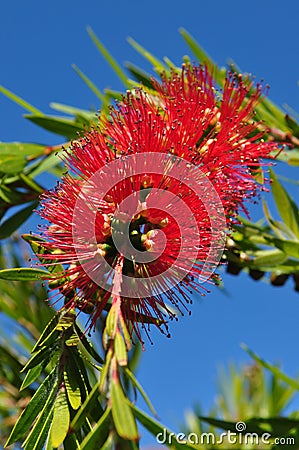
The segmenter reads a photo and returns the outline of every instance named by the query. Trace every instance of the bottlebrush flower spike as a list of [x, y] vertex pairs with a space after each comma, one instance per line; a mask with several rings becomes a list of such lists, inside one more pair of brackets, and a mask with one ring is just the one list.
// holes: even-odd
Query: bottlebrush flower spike
[[227, 216], [235, 216], [240, 208], [246, 211], [246, 199], [253, 197], [262, 186], [257, 185], [254, 175], [262, 163], [260, 158], [269, 158], [274, 151], [278, 152], [277, 142], [263, 142], [264, 133], [260, 129], [260, 123], [253, 121], [254, 109], [258, 104], [263, 94], [264, 90], [261, 84], [254, 85], [253, 81], [246, 77], [233, 73], [227, 75], [223, 92], [217, 91], [207, 67], [184, 65], [181, 72], [173, 71], [171, 75], [162, 74], [162, 83], [152, 80], [157, 93], [156, 97], [148, 96], [141, 90], [136, 94], [128, 93], [117, 110], [112, 111], [113, 120], [108, 127], [108, 132], [118, 152], [141, 151], [165, 151], [186, 159], [199, 167], [209, 178], [218, 190], [224, 205]]
[[262, 93], [260, 85], [255, 89], [251, 82], [229, 74], [222, 94], [215, 91], [211, 76], [205, 67], [184, 66], [181, 73], [173, 72], [170, 77], [162, 76], [162, 84], [155, 82], [157, 96], [153, 98], [140, 89], [126, 95], [116, 108], [112, 106], [109, 119], [102, 117], [98, 128], [92, 130], [73, 143], [71, 150], [65, 153], [65, 161], [70, 171], [62, 179], [56, 189], [43, 195], [40, 215], [51, 223], [43, 232], [49, 254], [43, 257], [50, 265], [58, 261], [65, 266], [65, 273], [61, 275], [60, 293], [66, 297], [65, 308], [76, 308], [90, 314], [89, 328], [92, 328], [105, 308], [109, 307], [114, 294], [113, 274], [121, 269], [117, 262], [122, 260], [121, 271], [121, 313], [131, 333], [135, 331], [141, 341], [140, 325], [154, 324], [168, 332], [165, 316], [175, 317], [167, 302], [171, 303], [181, 312], [191, 300], [192, 290], [204, 293], [201, 282], [210, 278], [220, 259], [230, 220], [236, 216], [239, 207], [244, 207], [244, 201], [256, 194], [256, 185], [251, 168], [259, 166], [261, 157], [269, 157], [271, 151], [277, 148], [275, 143], [264, 142], [257, 123], [252, 122], [253, 111]]

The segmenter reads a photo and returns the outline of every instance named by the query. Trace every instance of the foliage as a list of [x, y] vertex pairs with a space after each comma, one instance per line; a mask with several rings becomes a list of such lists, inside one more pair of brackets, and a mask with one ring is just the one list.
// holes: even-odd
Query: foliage
[[[25, 118], [40, 127], [61, 136], [62, 144], [55, 147], [31, 143], [0, 143], [0, 212], [1, 216], [0, 237], [3, 241], [1, 253], [0, 285], [1, 289], [0, 308], [4, 323], [0, 345], [0, 374], [2, 386], [0, 393], [0, 438], [8, 446], [21, 444], [26, 450], [59, 448], [88, 450], [117, 448], [134, 450], [139, 448], [138, 421], [155, 436], [165, 430], [168, 438], [172, 433], [151, 416], [156, 413], [134, 374], [139, 349], [138, 344], [130, 350], [130, 339], [125, 324], [118, 320], [111, 305], [107, 307], [102, 321], [97, 326], [96, 334], [105, 337], [103, 345], [95, 348], [81, 329], [75, 311], [58, 313], [46, 303], [47, 293], [43, 281], [45, 271], [26, 266], [24, 252], [20, 257], [20, 248], [25, 246], [15, 234], [37, 206], [39, 196], [46, 189], [38, 183], [38, 175], [49, 172], [59, 177], [64, 172], [60, 154], [86, 127], [90, 128], [97, 121], [96, 112], [52, 102], [51, 107], [63, 115], [58, 116], [45, 114], [4, 87], [0, 87], [0, 91], [27, 111]], [[229, 373], [220, 377], [223, 385], [217, 404], [208, 418], [194, 412], [188, 416], [184, 433], [211, 432], [219, 436], [219, 430], [235, 430], [235, 421], [246, 420], [247, 430], [260, 435], [265, 430], [270, 430], [272, 437], [296, 437], [299, 429], [298, 415], [282, 419], [287, 404], [299, 389], [299, 382], [289, 378], [275, 367], [248, 351], [255, 361], [254, 365], [239, 372], [232, 366]], [[257, 281], [268, 273], [273, 286], [282, 285], [290, 275], [295, 281], [295, 289], [299, 292], [299, 218], [297, 205], [271, 168], [271, 190], [280, 219], [274, 219], [264, 201], [264, 218], [255, 223], [241, 217], [233, 234], [229, 236], [223, 257], [229, 273], [236, 274], [243, 270]], [[261, 121], [260, 128], [267, 131], [268, 139], [278, 140], [289, 145], [276, 158], [284, 164], [299, 166], [299, 126], [295, 119], [285, 114], [268, 99], [264, 98], [256, 110], [256, 119]], [[122, 81], [126, 90], [141, 86], [155, 96], [151, 75], [129, 62], [124, 71], [89, 28], [90, 38]], [[181, 34], [195, 58], [204, 63], [212, 70], [216, 82], [222, 87], [227, 69], [218, 67], [183, 28]], [[74, 66], [76, 72], [101, 102], [101, 109], [109, 115], [109, 102], [121, 98], [121, 92], [106, 90], [103, 94], [80, 69]], [[154, 72], [179, 70], [167, 57], [160, 61], [132, 39], [130, 43], [152, 66]], [[25, 234], [24, 239], [29, 243], [34, 254], [42, 261], [45, 251], [42, 241]], [[170, 448], [219, 448], [208, 444], [199, 446], [171, 439]], [[139, 409], [134, 402], [135, 390], [146, 400], [150, 414]], [[48, 267], [49, 275], [64, 270], [57, 264]], [[60, 290], [59, 283], [51, 286], [50, 280], [50, 288]], [[270, 380], [266, 376], [263, 368], [270, 371]], [[281, 448], [272, 440], [271, 448]], [[262, 173], [258, 169], [255, 174], [258, 180]], [[239, 71], [235, 65], [230, 70]]]

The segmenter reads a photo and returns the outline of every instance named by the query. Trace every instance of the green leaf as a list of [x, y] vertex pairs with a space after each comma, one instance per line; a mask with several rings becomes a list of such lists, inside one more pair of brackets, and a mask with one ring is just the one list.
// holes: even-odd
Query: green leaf
[[81, 118], [86, 118], [88, 124], [90, 121], [95, 120], [97, 119], [96, 114], [97, 113], [75, 107], [67, 105], [54, 102], [51, 102], [50, 105], [51, 108], [57, 111], [59, 111], [75, 117], [78, 116], [83, 117]]
[[131, 88], [131, 84], [128, 79], [126, 75], [122, 69], [116, 61], [101, 42], [99, 40], [90, 27], [87, 27], [87, 31], [90, 37], [100, 52], [124, 84], [126, 86]]
[[81, 355], [77, 349], [73, 349], [73, 350], [69, 352], [69, 357], [73, 360], [73, 364], [76, 368], [76, 375], [79, 386], [80, 387], [81, 397], [84, 401], [86, 398], [91, 388], [88, 377], [85, 364], [82, 360]]
[[76, 313], [74, 309], [69, 309], [71, 310], [68, 310], [60, 316], [59, 320], [56, 326], [56, 330], [60, 331], [64, 331], [73, 326], [76, 318]]
[[138, 436], [138, 432], [135, 420], [122, 388], [121, 384], [117, 380], [116, 383], [113, 379], [111, 386], [111, 392], [112, 414], [114, 422], [117, 432], [122, 438], [130, 440], [137, 441], [139, 437]]
[[127, 62], [126, 65], [127, 68], [134, 78], [144, 86], [150, 89], [153, 89], [153, 84], [151, 79], [151, 75], [131, 63]]
[[66, 389], [68, 399], [71, 406], [76, 411], [81, 405], [81, 396], [80, 387], [78, 381], [77, 372], [77, 368], [74, 364], [72, 360], [68, 360], [65, 366], [64, 375], [64, 381]]
[[157, 414], [153, 406], [144, 390], [141, 385], [138, 381], [134, 375], [129, 369], [130, 368], [126, 368], [125, 370], [132, 383], [138, 390], [142, 396], [146, 403], [149, 408], [154, 415], [157, 416]]
[[93, 387], [92, 389], [86, 398], [84, 402], [73, 419], [71, 423], [70, 428], [75, 431], [78, 431], [84, 422], [86, 418], [88, 413], [93, 407], [96, 402], [99, 395], [100, 394], [99, 389], [100, 381], [98, 381]]
[[127, 355], [127, 351], [125, 343], [123, 338], [120, 332], [117, 332], [115, 336], [114, 347], [115, 355], [119, 365], [122, 366], [126, 366], [128, 360]]
[[27, 162], [23, 155], [14, 155], [13, 153], [9, 154], [6, 154], [1, 152], [0, 155], [0, 172], [6, 173], [8, 174], [12, 174], [21, 172], [24, 168], [26, 166]]
[[58, 394], [55, 402], [53, 420], [51, 428], [51, 438], [52, 445], [55, 449], [62, 443], [67, 435], [69, 429], [70, 419], [70, 415], [65, 390], [61, 389]]
[[34, 382], [40, 375], [44, 367], [44, 366], [43, 362], [28, 370], [26, 375], [25, 379], [24, 379], [20, 388], [20, 391], [24, 389]]
[[281, 217], [285, 223], [293, 232], [295, 236], [299, 239], [299, 216], [298, 207], [278, 180], [273, 170], [270, 168], [271, 183], [272, 181], [271, 187], [276, 206]]
[[46, 410], [46, 411], [44, 415], [43, 416], [43, 421], [40, 422], [40, 424], [31, 437], [27, 442], [25, 448], [25, 450], [37, 450], [44, 449], [44, 445], [46, 440], [48, 436], [49, 431], [53, 418], [53, 406]]
[[103, 364], [104, 364], [104, 361], [103, 360], [86, 337], [84, 333], [82, 331], [76, 323], [75, 325], [75, 329], [80, 341], [84, 347], [91, 357], [95, 359], [98, 363]]
[[291, 231], [285, 223], [274, 220], [271, 216], [266, 202], [264, 198], [263, 200], [263, 210], [266, 218], [271, 228], [274, 232], [278, 238], [282, 238], [282, 239], [286, 236], [291, 239], [296, 239], [293, 232]]
[[251, 169], [251, 173], [257, 183], [263, 185], [265, 183], [264, 172], [261, 166], [259, 166]]
[[42, 409], [29, 434], [21, 446], [24, 446], [26, 450], [38, 450], [42, 448], [46, 440], [48, 432], [53, 416], [53, 411], [54, 403], [57, 392], [57, 385], [52, 390], [49, 396], [45, 399]]
[[184, 28], [180, 28], [179, 31], [185, 41], [200, 63], [206, 64], [213, 77], [220, 86], [224, 86], [225, 76], [225, 70], [219, 70], [215, 63], [212, 59], [200, 46], [195, 40]]
[[106, 352], [106, 356], [104, 364], [102, 368], [102, 370], [100, 378], [99, 390], [102, 391], [104, 386], [106, 382], [106, 378], [107, 378], [111, 362], [113, 351], [112, 353], [112, 349], [109, 349], [107, 353]]
[[25, 241], [29, 243], [33, 251], [39, 259], [42, 264], [47, 266], [48, 271], [53, 274], [61, 274], [65, 271], [64, 270], [62, 265], [58, 263], [53, 263], [53, 261], [51, 261], [50, 265], [48, 260], [43, 258], [42, 257], [41, 255], [45, 254], [49, 254], [49, 250], [44, 247], [43, 244], [43, 239], [37, 236], [34, 236], [30, 234], [23, 234], [22, 237]]
[[154, 56], [148, 51], [134, 40], [133, 38], [129, 37], [128, 40], [129, 44], [139, 53], [152, 64], [155, 70], [160, 73], [160, 72], [164, 72], [167, 68], [163, 63], [163, 62], [158, 59]]
[[54, 133], [65, 137], [69, 139], [78, 139], [78, 133], [83, 132], [85, 128], [83, 124], [69, 119], [63, 118], [59, 116], [54, 116], [46, 115], [48, 116], [40, 115], [25, 115], [24, 117], [31, 121], [42, 128]]
[[111, 450], [113, 449], [114, 439], [113, 435], [111, 433], [108, 437], [108, 438], [104, 444], [102, 444], [101, 449], [102, 450]]
[[88, 450], [103, 449], [103, 445], [107, 438], [109, 433], [110, 419], [110, 413], [111, 409], [107, 408], [99, 420], [89, 434], [85, 438], [83, 442], [81, 443], [80, 450]]
[[190, 450], [198, 450], [199, 447], [190, 443], [184, 443], [180, 444], [176, 438], [176, 434], [167, 429], [167, 428], [146, 414], [134, 405], [131, 404], [131, 408], [135, 416], [142, 425], [154, 436], [160, 438], [161, 444], [165, 437], [165, 443], [170, 444], [173, 446], [167, 445], [171, 448], [181, 450], [185, 449]]
[[0, 278], [12, 281], [30, 281], [43, 280], [46, 276], [48, 279], [51, 274], [47, 271], [35, 268], [13, 268], [11, 269], [6, 269], [0, 270]]
[[22, 203], [24, 203], [24, 196], [22, 193], [18, 192], [3, 184], [1, 185], [0, 186], [0, 197], [4, 202], [9, 204], [12, 205], [16, 205]]
[[20, 97], [15, 94], [2, 86], [0, 86], [0, 92], [2, 92], [5, 96], [9, 98], [16, 103], [28, 111], [34, 114], [43, 114], [42, 112], [24, 100]]
[[55, 338], [53, 339], [54, 341], [57, 336], [57, 332], [56, 327], [58, 323], [60, 315], [56, 313], [46, 326], [38, 340], [32, 350], [32, 353], [35, 352], [38, 347], [48, 346], [47, 345], [53, 342], [51, 337]]
[[35, 202], [31, 203], [23, 209], [20, 210], [5, 221], [0, 225], [0, 239], [4, 239], [7, 238], [23, 224], [31, 215], [33, 211], [37, 206], [39, 202]]
[[299, 137], [299, 125], [292, 117], [287, 114], [285, 117], [285, 120], [287, 124], [292, 131], [292, 134], [297, 137]]
[[30, 177], [23, 173], [20, 173], [19, 176], [20, 179], [34, 192], [41, 194], [43, 193], [45, 189], [43, 188]]
[[299, 381], [296, 380], [289, 377], [282, 372], [280, 371], [278, 367], [272, 365], [261, 358], [251, 350], [244, 344], [241, 344], [241, 348], [252, 358], [263, 367], [267, 369], [276, 377], [280, 379], [298, 391], [299, 389]]
[[41, 349], [34, 353], [27, 363], [26, 364], [20, 372], [24, 372], [38, 365], [38, 364], [42, 363], [46, 364], [55, 351], [56, 349], [57, 348], [47, 347], [42, 347]]
[[268, 266], [269, 267], [284, 263], [287, 259], [287, 255], [282, 251], [277, 249], [272, 249], [274, 250], [263, 250], [255, 252], [255, 257], [252, 262], [252, 264], [256, 267]]
[[20, 439], [28, 429], [43, 407], [46, 400], [50, 395], [53, 390], [57, 385], [57, 371], [55, 367], [52, 371], [45, 379], [33, 396], [26, 408], [22, 413], [14, 427], [11, 433], [5, 446], [6, 447], [10, 445]]
[[273, 245], [284, 252], [289, 256], [294, 258], [299, 259], [299, 241], [283, 240], [284, 239], [273, 238], [269, 238], [265, 237], [265, 239], [268, 243]]
[[95, 95], [96, 95], [104, 104], [106, 100], [105, 96], [90, 79], [74, 64], [72, 66], [73, 68], [80, 77]]

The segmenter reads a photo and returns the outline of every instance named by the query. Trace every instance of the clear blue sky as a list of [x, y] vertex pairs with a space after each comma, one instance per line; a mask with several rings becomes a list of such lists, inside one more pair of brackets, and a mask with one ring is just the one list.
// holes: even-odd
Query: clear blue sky
[[[280, 105], [286, 103], [299, 111], [298, 19], [299, 5], [297, 0], [242, 2], [238, 0], [205, 2], [199, 0], [169, 1], [153, 0], [149, 2], [134, 1], [126, 2], [119, 1], [73, 0], [42, 2], [35, 0], [23, 2], [12, 0], [1, 5], [0, 33], [0, 83], [21, 96], [45, 112], [50, 112], [49, 103], [55, 101], [84, 108], [99, 107], [98, 101], [70, 67], [74, 62], [101, 88], [124, 89], [120, 82], [99, 54], [86, 33], [89, 24], [119, 62], [131, 61], [147, 69], [147, 65], [125, 41], [129, 35], [160, 58], [166, 55], [178, 65], [188, 51], [177, 29], [183, 25], [221, 66], [231, 57], [245, 71], [250, 72], [270, 84], [270, 98]], [[257, 283], [242, 275], [238, 277], [223, 277], [230, 297], [225, 296], [215, 289], [205, 299], [193, 302], [192, 317], [186, 317], [171, 326], [172, 340], [153, 332], [154, 346], [148, 343], [139, 372], [139, 379], [151, 398], [163, 422], [174, 429], [183, 419], [183, 412], [199, 401], [206, 412], [212, 404], [215, 393], [214, 384], [218, 365], [233, 360], [241, 363], [249, 360], [238, 344], [244, 342], [269, 361], [283, 363], [284, 370], [290, 375], [298, 373], [298, 358], [294, 357], [299, 319], [299, 294], [294, 292], [290, 280], [284, 288], [273, 288], [261, 282]], [[58, 145], [62, 140], [41, 130], [21, 117], [22, 109], [0, 96], [0, 140], [5, 141], [32, 141]], [[150, 438], [145, 436], [144, 445], [150, 444]], [[298, 177], [297, 172], [292, 170], [291, 177]]]

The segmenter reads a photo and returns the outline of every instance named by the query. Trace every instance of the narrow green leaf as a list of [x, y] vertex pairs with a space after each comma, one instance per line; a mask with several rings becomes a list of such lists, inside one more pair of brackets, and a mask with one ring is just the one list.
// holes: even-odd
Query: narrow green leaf
[[120, 332], [117, 332], [115, 336], [114, 349], [116, 358], [120, 366], [126, 366], [128, 361], [127, 352], [126, 346], [123, 338]]
[[122, 388], [119, 382], [112, 381], [111, 388], [112, 415], [117, 432], [122, 438], [137, 441], [139, 437], [138, 436], [138, 432], [135, 420]]
[[272, 266], [274, 267], [279, 264], [281, 264], [286, 261], [288, 257], [287, 256], [283, 251], [276, 249], [272, 249], [274, 250], [263, 250], [256, 252], [255, 253], [255, 257], [253, 260], [253, 265], [259, 267], [264, 266], [268, 266], [268, 267]]
[[74, 331], [64, 342], [66, 346], [71, 347], [77, 347], [80, 341], [80, 340], [78, 336]]
[[[25, 440], [22, 445], [27, 450], [36, 450], [42, 449], [47, 437], [49, 426], [52, 420], [54, 403], [57, 392], [57, 385], [52, 390], [50, 394], [42, 406], [42, 409], [30, 432]], [[41, 443], [39, 447], [37, 447], [37, 443]]]
[[266, 242], [276, 247], [282, 251], [287, 255], [294, 258], [299, 259], [299, 241], [285, 240], [277, 238], [267, 238], [266, 236]]
[[103, 449], [103, 445], [107, 439], [109, 433], [110, 419], [110, 413], [111, 409], [107, 408], [99, 420], [89, 434], [85, 438], [83, 442], [81, 443], [80, 450], [88, 450]]
[[259, 166], [251, 169], [251, 171], [252, 175], [257, 183], [263, 185], [265, 181], [264, 172], [261, 166]]
[[215, 79], [217, 83], [221, 86], [223, 86], [225, 81], [225, 70], [219, 70], [217, 66], [210, 56], [205, 52], [195, 40], [184, 28], [180, 28], [179, 32], [193, 53], [196, 57], [202, 64], [206, 64], [209, 70]]
[[2, 172], [6, 174], [14, 174], [19, 173], [23, 170], [27, 163], [26, 159], [23, 156], [19, 155], [12, 155], [14, 154], [6, 155], [0, 154], [0, 172]]
[[0, 278], [12, 281], [30, 281], [43, 280], [46, 276], [47, 278], [52, 275], [48, 272], [44, 270], [32, 268], [14, 268], [10, 269], [6, 269], [0, 270]]
[[51, 437], [52, 447], [56, 448], [61, 444], [62, 444], [68, 432], [70, 421], [70, 416], [68, 404], [65, 389], [61, 389], [57, 395], [54, 407], [54, 411], [53, 420], [51, 428]]
[[41, 186], [32, 178], [23, 173], [20, 173], [19, 176], [20, 179], [33, 191], [39, 194], [41, 194], [43, 193], [45, 189]]
[[273, 170], [270, 168], [271, 184], [271, 188], [278, 212], [285, 223], [293, 232], [299, 240], [299, 216], [298, 207], [288, 193], [281, 184], [277, 178]]
[[47, 363], [54, 352], [53, 348], [49, 347], [42, 347], [41, 349], [34, 353], [27, 363], [26, 364], [20, 372], [24, 372], [40, 364], [41, 362], [45, 364]]
[[55, 333], [57, 324], [58, 324], [59, 318], [59, 314], [55, 314], [51, 320], [49, 322], [44, 329], [42, 333], [32, 350], [32, 353], [35, 352], [38, 347], [46, 346], [51, 343], [52, 343], [51, 336], [53, 336], [53, 333]]
[[[250, 433], [254, 433], [260, 435], [260, 436], [264, 434], [266, 429], [270, 433], [272, 438], [277, 437], [282, 437], [288, 435], [292, 429], [299, 427], [299, 421], [294, 419], [290, 419], [285, 417], [278, 417], [276, 418], [255, 418], [246, 420], [246, 429], [242, 432], [245, 434]], [[207, 423], [217, 428], [231, 431], [236, 432], [236, 422], [233, 422], [221, 420], [211, 417], [199, 416], [198, 419]]]
[[104, 361], [96, 351], [93, 346], [86, 337], [84, 333], [82, 331], [76, 323], [75, 325], [75, 329], [78, 336], [81, 342], [85, 349], [90, 355], [93, 358], [99, 363], [104, 365]]
[[5, 446], [6, 447], [12, 444], [21, 438], [28, 429], [41, 410], [46, 400], [50, 395], [53, 390], [57, 384], [57, 371], [55, 367], [49, 375], [48, 375], [40, 386], [19, 418], [12, 431]]
[[87, 32], [99, 51], [110, 65], [121, 80], [124, 84], [125, 86], [130, 87], [130, 83], [126, 75], [122, 69], [106, 48], [100, 41], [94, 33], [92, 29], [89, 27], [87, 27]]
[[136, 378], [129, 368], [126, 368], [125, 370], [132, 383], [138, 390], [142, 396], [152, 413], [156, 416], [157, 416], [157, 414], [153, 406], [144, 390], [141, 385]]
[[42, 257], [43, 254], [47, 254], [50, 252], [43, 245], [43, 241], [44, 240], [39, 237], [29, 234], [23, 234], [22, 237], [25, 241], [29, 243], [33, 251], [39, 259], [42, 264], [47, 266], [48, 271], [53, 274], [63, 274], [64, 270], [62, 265], [58, 263], [53, 263], [53, 260], [50, 265], [48, 260]]
[[34, 115], [25, 115], [24, 117], [42, 128], [54, 133], [65, 137], [69, 139], [77, 139], [79, 133], [84, 131], [84, 126], [83, 124], [69, 119], [63, 118], [59, 116], [54, 116], [46, 115], [48, 116]]
[[116, 329], [118, 317], [118, 313], [117, 310], [116, 305], [113, 305], [110, 309], [110, 310], [106, 319], [106, 325], [105, 330], [107, 333], [109, 337], [115, 336], [114, 335]]
[[90, 79], [74, 64], [72, 66], [73, 68], [79, 76], [85, 83], [96, 96], [104, 103], [105, 101], [105, 96]]
[[161, 61], [154, 56], [148, 51], [134, 40], [133, 38], [129, 37], [128, 40], [129, 44], [139, 53], [152, 64], [156, 71], [160, 72], [164, 72], [167, 68], [162, 61]]
[[111, 450], [113, 449], [114, 441], [114, 437], [111, 433], [108, 437], [108, 438], [104, 444], [102, 444], [101, 450]]
[[0, 92], [2, 92], [5, 96], [9, 98], [16, 103], [28, 111], [34, 114], [38, 114], [42, 115], [43, 113], [39, 110], [33, 106], [29, 103], [24, 100], [20, 97], [15, 94], [2, 86], [0, 86]]
[[80, 388], [77, 375], [77, 368], [71, 359], [66, 362], [64, 373], [64, 380], [68, 399], [71, 406], [76, 411], [81, 405], [81, 395]]
[[108, 88], [105, 88], [105, 96], [106, 94], [109, 100], [113, 99], [111, 100], [115, 101], [113, 100], [117, 100], [121, 101], [123, 97], [123, 93], [118, 91], [113, 90]]
[[74, 367], [76, 367], [76, 375], [78, 384], [79, 384], [81, 395], [82, 400], [84, 401], [88, 395], [89, 391], [90, 393], [91, 388], [86, 370], [85, 364], [83, 362], [80, 354], [77, 349], [73, 349], [73, 350], [69, 352], [69, 355], [72, 360]]
[[59, 150], [58, 152], [54, 152], [49, 155], [41, 161], [37, 167], [35, 167], [29, 171], [31, 178], [34, 178], [42, 173], [46, 172], [50, 172], [54, 168], [62, 164], [63, 162], [59, 155], [63, 150]]
[[262, 202], [264, 214], [271, 228], [274, 232], [278, 238], [282, 238], [283, 240], [284, 235], [288, 235], [290, 237], [294, 237], [293, 233], [291, 231], [284, 223], [274, 220], [270, 214], [270, 212], [267, 205], [266, 201], [263, 197]]
[[25, 450], [39, 450], [44, 449], [44, 445], [49, 434], [50, 427], [53, 419], [53, 406], [51, 406], [44, 416], [44, 421], [41, 421], [40, 425], [38, 428], [39, 431], [33, 434], [30, 440], [28, 440], [26, 446], [25, 445]]
[[252, 358], [257, 362], [263, 367], [267, 369], [276, 377], [280, 379], [298, 391], [299, 389], [299, 381], [296, 380], [286, 375], [282, 372], [280, 370], [278, 367], [272, 365], [261, 358], [251, 350], [250, 350], [248, 346], [244, 344], [241, 344], [241, 348]]
[[287, 124], [291, 130], [293, 135], [297, 137], [299, 137], [299, 125], [292, 117], [287, 114], [285, 117], [285, 120]]
[[176, 438], [176, 434], [169, 430], [164, 426], [157, 421], [153, 419], [134, 405], [131, 403], [131, 408], [136, 418], [153, 436], [159, 439], [161, 443], [170, 444], [172, 445], [167, 445], [171, 448], [181, 450], [185, 449], [190, 450], [198, 450], [198, 446], [190, 443], [184, 443], [180, 444]]
[[[66, 450], [75, 450], [80, 449], [80, 443], [77, 437], [73, 434], [68, 434], [63, 443], [63, 449]], [[49, 449], [49, 450], [52, 450], [53, 450], [52, 444], [51, 446]], [[47, 450], [48, 450], [48, 449], [44, 449]], [[50, 440], [51, 442], [51, 439]]]
[[74, 431], [78, 431], [84, 422], [86, 418], [88, 413], [93, 407], [96, 402], [98, 397], [100, 393], [99, 391], [99, 387], [100, 381], [98, 381], [93, 387], [92, 389], [86, 398], [80, 409], [78, 411], [72, 421], [70, 427], [70, 429]]
[[30, 369], [29, 370], [26, 375], [25, 379], [24, 379], [22, 384], [20, 388], [20, 391], [24, 389], [34, 382], [40, 375], [43, 369], [44, 365], [45, 364], [41, 363]]
[[62, 112], [75, 117], [77, 116], [84, 117], [88, 120], [86, 121], [89, 122], [92, 120], [96, 120], [96, 113], [83, 109], [67, 105], [54, 102], [51, 102], [50, 105], [51, 108], [57, 111]]
[[24, 203], [24, 195], [18, 192], [3, 184], [1, 185], [0, 186], [0, 197], [4, 202], [9, 204], [12, 205], [16, 205], [20, 203]]
[[56, 330], [60, 331], [64, 331], [73, 326], [76, 318], [76, 313], [74, 309], [72, 309], [65, 312], [65, 313], [61, 315], [58, 322], [56, 326]]
[[286, 126], [285, 125], [285, 114], [280, 107], [277, 106], [273, 101], [266, 97], [261, 98], [261, 105], [270, 112], [272, 119], [270, 123], [272, 123], [274, 119], [278, 121], [279, 128], [286, 131], [288, 130]]
[[45, 154], [45, 146], [40, 144], [31, 143], [15, 142], [0, 142], [0, 157], [5, 156], [3, 155], [19, 156], [26, 159], [31, 161], [31, 160], [36, 158]]
[[151, 75], [129, 62], [127, 62], [126, 65], [127, 68], [134, 78], [144, 86], [150, 89], [153, 89], [153, 84], [151, 79]]
[[109, 370], [111, 362], [113, 351], [112, 353], [112, 349], [109, 349], [106, 355], [105, 361], [103, 366], [100, 378], [99, 390], [102, 391], [104, 386], [106, 382], [106, 380]]
[[0, 239], [3, 239], [7, 238], [23, 224], [31, 215], [33, 211], [37, 206], [39, 202], [35, 202], [31, 203], [23, 209], [20, 210], [2, 223], [0, 226]]

